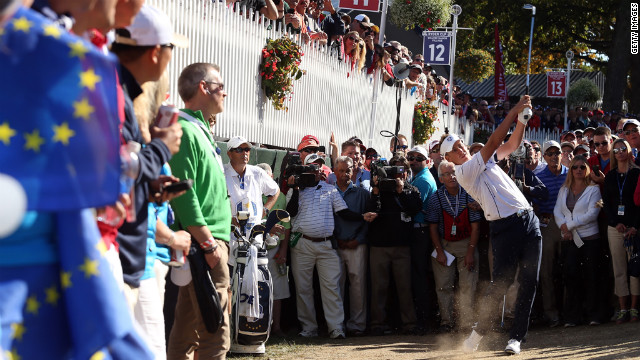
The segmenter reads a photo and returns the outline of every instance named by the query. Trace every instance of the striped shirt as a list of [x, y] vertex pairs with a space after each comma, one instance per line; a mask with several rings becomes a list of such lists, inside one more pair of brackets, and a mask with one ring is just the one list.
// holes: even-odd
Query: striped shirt
[[[334, 231], [334, 214], [342, 210], [347, 209], [347, 205], [339, 193], [336, 187], [325, 182], [321, 181], [316, 187], [309, 187], [300, 191], [298, 202], [298, 214], [291, 220], [292, 226], [292, 231], [299, 232], [312, 237], [322, 238], [332, 236]], [[287, 195], [287, 203], [291, 198], [294, 190], [290, 190]]]
[[461, 165], [455, 165], [455, 173], [459, 183], [481, 206], [485, 213], [486, 219], [490, 221], [498, 220], [512, 215], [522, 209], [532, 209], [527, 200], [514, 183], [502, 169], [497, 165], [495, 152], [485, 164], [484, 160], [480, 152], [478, 152], [468, 161]]
[[[444, 223], [442, 211], [445, 211], [454, 218], [461, 214], [467, 207], [468, 203], [475, 202], [475, 200], [460, 186], [460, 195], [451, 195], [445, 186], [441, 186], [432, 196], [429, 197], [428, 204], [429, 211], [426, 216], [425, 219], [427, 223], [435, 223], [439, 224], [438, 229], [440, 236], [444, 237]], [[482, 217], [480, 213], [469, 209], [469, 223], [480, 221]]]
[[534, 198], [534, 202], [538, 207], [539, 214], [548, 213], [552, 214], [558, 197], [558, 193], [568, 174], [568, 168], [562, 165], [561, 171], [559, 175], [555, 175], [549, 170], [548, 166], [536, 175], [539, 179], [546, 187], [548, 191], [548, 197], [544, 202]]

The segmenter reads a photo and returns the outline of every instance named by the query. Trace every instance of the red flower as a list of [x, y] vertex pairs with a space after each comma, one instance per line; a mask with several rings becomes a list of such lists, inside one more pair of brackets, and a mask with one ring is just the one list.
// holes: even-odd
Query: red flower
[[430, 23], [432, 21], [430, 20], [432, 19], [428, 18], [426, 19], [427, 23]]
[[442, 21], [439, 19], [438, 18], [437, 23], [440, 23]]

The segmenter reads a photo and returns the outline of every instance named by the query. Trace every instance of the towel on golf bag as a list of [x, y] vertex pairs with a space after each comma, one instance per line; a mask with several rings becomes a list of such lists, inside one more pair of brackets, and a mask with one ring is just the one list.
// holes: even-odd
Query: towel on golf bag
[[263, 317], [260, 311], [258, 287], [258, 268], [257, 249], [255, 245], [251, 245], [247, 251], [247, 263], [244, 269], [240, 292], [238, 312], [240, 316], [245, 316], [249, 322], [252, 322]]

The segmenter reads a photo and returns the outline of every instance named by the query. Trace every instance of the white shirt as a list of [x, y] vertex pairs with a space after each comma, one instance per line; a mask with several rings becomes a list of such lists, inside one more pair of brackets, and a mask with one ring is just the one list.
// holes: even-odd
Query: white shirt
[[532, 209], [524, 196], [516, 186], [512, 179], [495, 163], [495, 152], [491, 157], [485, 165], [485, 163], [480, 152], [477, 152], [470, 160], [463, 164], [455, 166], [455, 173], [459, 183], [481, 206], [488, 221], [493, 221], [508, 217], [521, 209]]
[[[316, 187], [306, 188], [300, 191], [298, 203], [298, 214], [292, 220], [292, 231], [298, 231], [304, 234], [312, 237], [321, 238], [332, 236], [334, 229], [334, 213], [348, 208], [346, 204], [335, 186], [328, 184], [321, 180]], [[292, 188], [287, 194], [287, 202], [289, 202], [293, 193]]]
[[232, 216], [236, 216], [239, 211], [249, 211], [250, 215], [246, 225], [247, 235], [250, 228], [261, 221], [264, 207], [261, 195], [272, 196], [276, 195], [279, 189], [277, 183], [263, 170], [256, 166], [250, 165], [246, 165], [244, 177], [239, 176], [230, 164], [224, 164], [224, 170], [225, 178], [230, 199]]

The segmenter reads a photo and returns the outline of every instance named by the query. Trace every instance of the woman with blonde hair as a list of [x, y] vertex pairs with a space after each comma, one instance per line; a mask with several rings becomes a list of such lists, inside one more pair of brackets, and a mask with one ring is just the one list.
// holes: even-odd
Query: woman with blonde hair
[[[569, 163], [569, 170], [564, 185], [560, 188], [554, 210], [555, 221], [560, 228], [562, 237], [561, 248], [563, 271], [563, 278], [566, 290], [565, 297], [564, 313], [565, 327], [572, 327], [579, 323], [582, 317], [582, 308], [580, 304], [585, 303], [587, 315], [591, 325], [599, 325], [601, 320], [599, 311], [600, 299], [599, 273], [600, 235], [597, 221], [600, 210], [599, 203], [601, 195], [598, 185], [592, 182], [590, 175], [590, 168], [585, 157], [577, 156]], [[581, 293], [581, 289], [585, 289], [585, 294]]]
[[345, 58], [349, 58], [352, 68], [355, 67], [358, 72], [361, 71], [364, 66], [366, 59], [366, 46], [363, 40], [359, 36], [358, 32], [352, 31], [343, 36], [343, 42]]
[[[604, 209], [607, 215], [608, 226], [607, 231], [615, 282], [615, 293], [619, 299], [620, 309], [615, 320], [619, 324], [629, 321], [634, 322], [638, 321], [638, 306], [637, 301], [640, 294], [640, 278], [628, 276], [627, 270], [628, 254], [624, 245], [624, 240], [637, 235], [637, 230], [640, 224], [640, 208], [634, 204], [633, 197], [636, 185], [640, 176], [640, 169], [634, 164], [630, 144], [625, 139], [618, 139], [613, 142], [610, 157], [610, 170], [605, 177], [603, 192]], [[628, 303], [631, 294], [631, 309]]]

